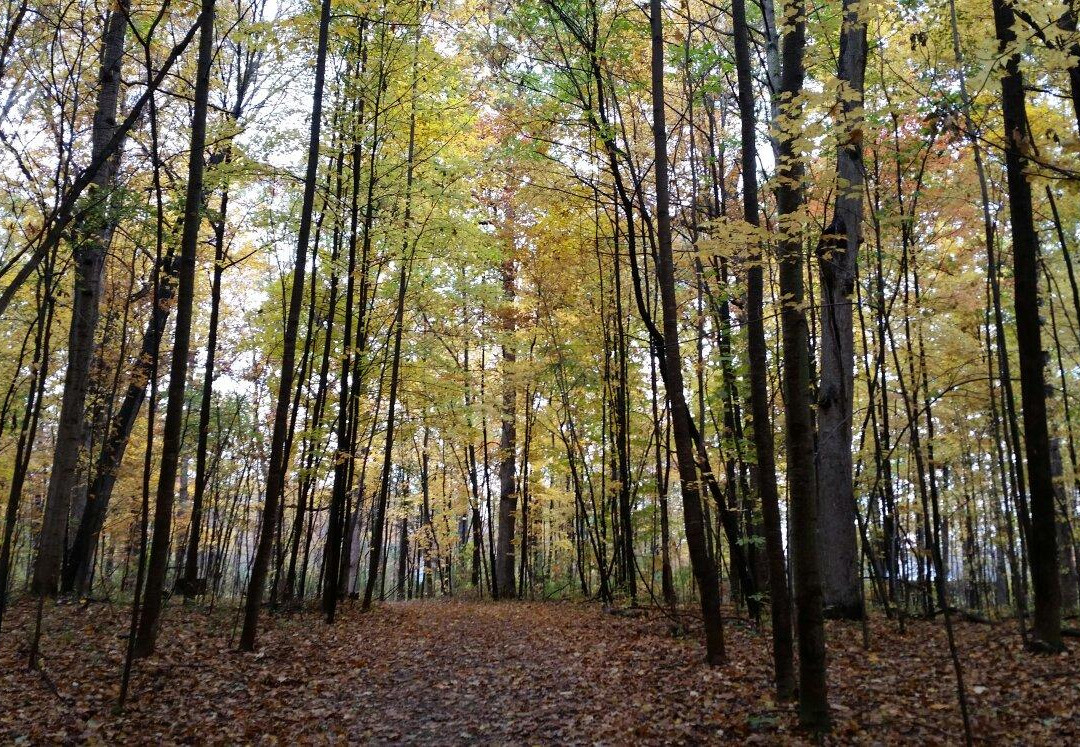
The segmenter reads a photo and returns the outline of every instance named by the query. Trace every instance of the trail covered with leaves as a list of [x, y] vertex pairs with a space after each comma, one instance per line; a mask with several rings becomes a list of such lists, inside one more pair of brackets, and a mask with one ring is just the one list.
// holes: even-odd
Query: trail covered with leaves
[[[437, 602], [388, 603], [363, 616], [349, 606], [337, 625], [325, 626], [311, 613], [271, 616], [258, 654], [236, 652], [233, 610], [198, 611], [173, 604], [165, 615], [158, 653], [136, 665], [129, 705], [122, 714], [113, 714], [127, 623], [125, 608], [100, 604], [46, 607], [41, 673], [26, 670], [26, 643], [33, 621], [33, 605], [19, 606], [0, 644], [0, 741], [131, 742], [345, 741], [433, 743], [535, 743], [598, 742], [692, 743], [737, 740], [802, 742], [793, 705], [773, 703], [768, 639], [733, 618], [726, 626], [729, 662], [725, 667], [706, 667], [698, 635], [673, 636], [671, 619], [653, 611], [634, 616], [609, 614], [597, 606], [572, 603]], [[862, 649], [858, 624], [830, 623], [829, 633], [834, 739], [844, 743], [956, 743], [962, 736], [952, 673], [940, 623], [912, 622], [902, 637], [892, 621], [871, 620], [870, 650]], [[957, 624], [976, 737], [983, 741], [1065, 744], [1080, 739], [1080, 685], [1074, 653], [1033, 658], [1023, 652], [1012, 625]]]

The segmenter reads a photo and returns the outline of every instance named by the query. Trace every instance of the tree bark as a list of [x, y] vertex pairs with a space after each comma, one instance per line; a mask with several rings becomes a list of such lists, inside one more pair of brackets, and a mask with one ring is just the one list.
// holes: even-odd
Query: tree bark
[[[217, 214], [214, 218], [214, 242], [215, 252], [211, 293], [211, 305], [197, 437], [195, 483], [190, 516], [189, 533], [181, 589], [185, 595], [205, 594], [205, 580], [199, 583], [198, 574], [202, 510], [206, 487], [209, 478], [207, 460], [209, 425], [212, 405], [222, 280], [226, 260], [225, 243], [226, 221], [229, 199], [229, 185], [227, 180], [222, 188]], [[237, 122], [241, 114], [249, 86], [255, 73], [256, 63], [246, 66], [239, 78], [234, 105], [228, 116], [229, 123]], [[232, 139], [225, 143], [221, 160], [227, 164], [232, 161]]]
[[857, 256], [862, 242], [863, 186], [862, 128], [863, 84], [866, 61], [866, 23], [861, 19], [858, 0], [844, 0], [838, 67], [840, 116], [837, 125], [838, 146], [836, 172], [837, 183], [833, 222], [817, 245], [822, 298], [821, 323], [821, 364], [817, 406], [818, 430], [816, 474], [818, 483], [820, 542], [830, 550], [822, 554], [824, 607], [827, 617], [858, 620], [864, 614], [856, 534], [856, 499], [854, 493], [852, 455], [852, 428], [854, 349], [852, 298], [857, 277]]
[[119, 469], [123, 460], [130, 437], [148, 389], [152, 372], [156, 369], [161, 339], [164, 334], [175, 294], [176, 266], [171, 251], [162, 262], [163, 267], [155, 271], [158, 281], [154, 297], [156, 301], [145, 331], [139, 355], [134, 361], [125, 395], [98, 457], [87, 496], [86, 506], [78, 526], [68, 562], [64, 570], [62, 588], [65, 593], [86, 593], [94, 554], [106, 516]]
[[1038, 265], [1039, 244], [1035, 229], [1031, 189], [1025, 171], [1029, 137], [1023, 83], [1019, 67], [1019, 53], [1009, 50], [1017, 38], [1014, 31], [1015, 15], [1007, 0], [993, 0], [996, 33], [1001, 53], [1009, 53], [1001, 83], [1009, 209], [1013, 247], [1014, 301], [1020, 370], [1022, 415], [1024, 426], [1024, 442], [1030, 488], [1030, 535], [1028, 539], [1029, 559], [1034, 596], [1033, 643], [1036, 647], [1056, 651], [1064, 648], [1061, 636], [1061, 590], [1058, 570], [1056, 526], [1051, 470], [1039, 308]]
[[154, 649], [168, 565], [173, 506], [182, 437], [198, 243], [202, 219], [204, 162], [210, 74], [214, 50], [215, 0], [203, 0], [200, 15], [200, 39], [197, 64], [187, 184], [179, 258], [176, 317], [166, 412], [162, 435], [162, 451], [154, 509], [153, 538], [148, 565], [144, 600], [133, 655], [139, 657], [150, 655]]
[[[774, 680], [779, 700], [789, 700], [795, 695], [795, 682], [791, 611], [776, 476], [775, 449], [768, 389], [768, 367], [764, 323], [764, 304], [763, 255], [760, 242], [753, 242], [747, 272], [747, 329], [751, 410], [756, 461], [757, 489], [761, 503], [767, 553], [774, 665]], [[759, 226], [755, 103], [745, 0], [733, 0], [732, 6], [741, 131], [741, 160], [744, 220], [752, 226]]]
[[656, 186], [657, 283], [660, 292], [663, 321], [665, 387], [670, 413], [683, 501], [685, 529], [693, 573], [697, 582], [706, 638], [706, 661], [711, 664], [721, 664], [725, 658], [718, 580], [715, 559], [706, 548], [706, 530], [689, 411], [685, 395], [678, 331], [678, 308], [676, 295], [669, 198], [667, 138], [664, 87], [663, 7], [660, 0], [650, 0], [652, 107]]
[[98, 94], [92, 129], [92, 157], [96, 162], [105, 159], [89, 186], [88, 198], [96, 203], [76, 228], [75, 275], [69, 333], [68, 358], [50, 475], [32, 587], [38, 594], [54, 594], [61, 579], [72, 494], [84, 436], [86, 401], [97, 326], [105, 256], [117, 219], [110, 209], [109, 191], [113, 185], [118, 166], [118, 144], [113, 144], [121, 82], [121, 72], [128, 19], [128, 0], [122, 0], [108, 15], [103, 43], [102, 62], [97, 87]]
[[330, 17], [330, 0], [321, 0], [312, 108], [305, 179], [291, 291], [284, 334], [282, 363], [275, 408], [261, 530], [252, 564], [239, 647], [243, 651], [252, 651], [256, 648], [258, 619], [271, 558], [275, 523], [284, 490], [285, 475], [288, 469], [288, 455], [285, 451], [295, 363], [296, 345], [303, 295], [306, 261], [310, 237], [317, 179], [323, 98]]
[[782, 378], [785, 396], [787, 479], [791, 528], [790, 533], [799, 658], [799, 724], [813, 731], [828, 731], [830, 719], [827, 694], [822, 587], [817, 532], [817, 506], [811, 397], [809, 332], [806, 318], [803, 257], [799, 216], [802, 207], [804, 167], [796, 145], [801, 124], [801, 97], [805, 72], [804, 62], [806, 14], [804, 0], [790, 0], [784, 13], [788, 23], [782, 38], [781, 102], [783, 111], [777, 123], [779, 138], [776, 197], [781, 237], [779, 242], [781, 313], [783, 348]]
[[0, 628], [7, 604], [15, 529], [18, 519], [23, 487], [28, 472], [42, 406], [45, 384], [48, 377], [48, 367], [55, 302], [52, 260], [47, 263], [42, 282], [42, 296], [38, 300], [37, 331], [35, 335], [34, 357], [30, 369], [35, 373], [30, 377], [26, 402], [16, 447], [13, 470], [10, 479], [10, 488], [4, 516], [3, 537], [0, 546]]
[[[372, 604], [375, 585], [379, 575], [380, 561], [385, 559], [383, 544], [391, 476], [397, 401], [400, 375], [401, 342], [403, 329], [405, 300], [415, 243], [410, 251], [410, 239], [416, 132], [416, 100], [418, 76], [419, 13], [416, 19], [412, 64], [412, 76], [403, 219], [403, 231], [399, 262], [398, 282], [395, 313], [392, 322], [394, 335], [383, 460], [380, 487], [374, 511], [369, 569], [361, 610], [367, 612]], [[385, 568], [382, 575], [385, 584]]]
[[509, 237], [506, 242], [507, 257], [503, 260], [502, 271], [504, 305], [502, 327], [504, 338], [502, 346], [502, 415], [500, 442], [498, 525], [498, 535], [496, 549], [496, 576], [499, 596], [503, 599], [511, 599], [515, 596], [514, 561], [514, 539], [518, 496], [515, 484], [516, 460], [516, 391], [514, 369], [516, 355], [513, 339], [515, 327], [513, 303], [515, 295], [515, 268], [513, 256], [512, 217], [507, 216]]

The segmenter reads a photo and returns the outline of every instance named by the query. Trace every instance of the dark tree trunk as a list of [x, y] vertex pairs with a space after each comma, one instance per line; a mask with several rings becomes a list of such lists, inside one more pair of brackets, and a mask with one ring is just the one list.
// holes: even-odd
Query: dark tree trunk
[[401, 519], [399, 533], [398, 562], [396, 585], [396, 596], [398, 600], [406, 600], [406, 579], [408, 572], [409, 538], [408, 531], [408, 517], [404, 515]]
[[[401, 344], [404, 320], [405, 299], [415, 243], [410, 250], [410, 237], [416, 132], [416, 109], [415, 104], [418, 76], [419, 15], [416, 20], [412, 62], [412, 79], [403, 220], [403, 233], [399, 261], [398, 283], [395, 313], [393, 319], [393, 345], [385, 440], [380, 486], [373, 513], [372, 531], [369, 570], [361, 611], [368, 611], [372, 604], [375, 585], [379, 576], [380, 560], [385, 561], [384, 535], [392, 467], [392, 460], [400, 370]], [[382, 575], [385, 584], [385, 569]]]
[[43, 274], [41, 294], [38, 299], [38, 313], [32, 367], [35, 374], [30, 377], [25, 408], [20, 426], [4, 519], [2, 544], [0, 548], [0, 628], [7, 604], [15, 529], [19, 514], [23, 486], [28, 472], [42, 406], [45, 383], [48, 377], [48, 363], [50, 350], [53, 315], [55, 308], [52, 262], [51, 258]]
[[614, 263], [615, 331], [616, 386], [615, 397], [615, 429], [617, 468], [619, 487], [618, 499], [621, 530], [621, 550], [622, 562], [626, 571], [626, 587], [632, 602], [636, 600], [637, 592], [636, 564], [634, 546], [634, 527], [632, 507], [632, 491], [630, 469], [630, 436], [628, 390], [628, 347], [623, 306], [622, 274], [620, 253], [616, 244]]
[[666, 431], [661, 420], [657, 387], [657, 376], [656, 361], [658, 354], [654, 346], [650, 343], [650, 380], [653, 430], [656, 447], [655, 461], [657, 500], [659, 512], [661, 555], [661, 588], [664, 601], [669, 608], [674, 608], [676, 599], [670, 554], [670, 525], [667, 494], [668, 482], [664, 465], [664, 454], [667, 444], [665, 437]]
[[[516, 458], [516, 390], [514, 368], [516, 357], [513, 339], [515, 327], [513, 303], [515, 294], [515, 270], [513, 257], [508, 256], [504, 259], [502, 270], [504, 303], [502, 331], [505, 336], [502, 347], [502, 419], [500, 441], [498, 532], [495, 563], [499, 597], [503, 599], [511, 599], [515, 596], [514, 563], [514, 539], [518, 496], [515, 484]], [[507, 252], [512, 252], [512, 235], [505, 243]], [[508, 229], [512, 229], [512, 219], [508, 217]]]
[[[340, 372], [335, 457], [329, 523], [325, 548], [328, 588], [323, 589], [323, 611], [328, 622], [333, 622], [336, 611], [339, 561], [343, 541], [348, 541], [345, 537], [345, 505], [354, 452], [355, 425], [350, 417], [353, 394], [350, 385], [350, 377], [354, 370], [353, 356], [359, 354], [352, 346], [353, 334], [352, 327], [356, 285], [360, 174], [361, 170], [361, 139], [358, 130], [355, 134], [351, 157], [352, 174], [349, 247], [345, 298], [343, 344], [345, 348]], [[368, 210], [370, 210], [370, 196], [374, 174], [373, 169], [368, 176]], [[359, 126], [363, 124], [363, 99], [361, 95], [357, 117]], [[379, 110], [376, 106], [374, 123], [377, 132]], [[362, 24], [360, 32], [363, 44], [365, 28]], [[359, 271], [366, 274], [366, 260]], [[362, 59], [366, 60], [366, 49], [361, 52]], [[368, 225], [365, 220], [365, 243]], [[361, 76], [364, 69], [362, 64], [360, 70]]]
[[[1005, 152], [1013, 249], [1014, 297], [1020, 372], [1024, 441], [1030, 488], [1030, 535], [1028, 539], [1029, 559], [1034, 597], [1033, 636], [1038, 647], [1053, 650], [1062, 650], [1061, 627], [1061, 594], [1057, 555], [1057, 533], [1051, 472], [1039, 308], [1038, 267], [1039, 246], [1035, 227], [1030, 183], [1025, 172], [1026, 154], [1030, 149], [1023, 83], [1019, 67], [1019, 53], [1008, 56], [1002, 81], [1002, 108], [1006, 141]], [[1001, 51], [1005, 52], [1015, 40], [1013, 9], [1006, 0], [993, 0], [995, 27]]]
[[[767, 350], [764, 327], [764, 303], [763, 256], [760, 244], [754, 243], [747, 271], [747, 326], [750, 390], [758, 494], [761, 501], [767, 553], [774, 661], [774, 679], [779, 700], [789, 700], [795, 695], [795, 682], [791, 611], [776, 477], [775, 450], [769, 399]], [[744, 219], [753, 226], [759, 225], [755, 104], [745, 0], [733, 0], [732, 8], [741, 129], [741, 159]]]
[[650, 0], [652, 104], [656, 181], [657, 284], [660, 292], [663, 321], [665, 386], [670, 413], [683, 501], [685, 529], [694, 577], [697, 581], [706, 638], [706, 660], [712, 664], [721, 664], [725, 657], [716, 561], [706, 548], [706, 533], [690, 414], [686, 400], [678, 335], [679, 317], [676, 295], [669, 200], [667, 139], [664, 91], [664, 69], [663, 8], [660, 0]]
[[805, 295], [802, 245], [796, 219], [803, 201], [804, 165], [796, 149], [801, 125], [801, 107], [797, 102], [803, 88], [806, 12], [803, 0], [791, 0], [784, 13], [789, 22], [782, 39], [781, 99], [784, 108], [777, 122], [780, 135], [776, 196], [781, 236], [779, 245], [781, 313], [783, 348], [783, 381], [785, 398], [787, 479], [790, 507], [792, 568], [799, 656], [799, 718], [802, 726], [815, 731], [827, 731], [830, 719], [827, 695], [822, 586], [817, 535], [817, 505], [811, 396], [809, 331], [804, 310]]
[[179, 258], [175, 331], [165, 418], [162, 435], [162, 454], [160, 463], [153, 524], [153, 538], [147, 570], [145, 593], [133, 655], [137, 657], [150, 655], [154, 649], [170, 553], [172, 514], [182, 437], [198, 243], [202, 220], [204, 158], [210, 75], [214, 49], [215, 0], [203, 0], [200, 16], [200, 38], [196, 76], [187, 186]]
[[93, 556], [100, 537], [117, 477], [130, 437], [149, 386], [151, 376], [156, 367], [161, 339], [164, 334], [175, 291], [176, 266], [172, 253], [165, 257], [162, 268], [155, 269], [155, 276], [159, 278], [155, 292], [156, 302], [145, 330], [139, 356], [134, 360], [127, 390], [98, 457], [87, 496], [86, 506], [76, 532], [63, 578], [63, 592], [85, 593], [88, 587]]
[[303, 297], [306, 261], [310, 237], [317, 180], [323, 96], [330, 16], [330, 0], [321, 1], [312, 108], [304, 189], [290, 298], [284, 334], [282, 363], [275, 408], [261, 530], [252, 564], [239, 647], [244, 651], [253, 651], [256, 647], [258, 619], [273, 547], [274, 527], [284, 490], [285, 475], [288, 469], [288, 456], [285, 452], [295, 364], [296, 343]]
[[[197, 436], [195, 483], [190, 516], [189, 533], [181, 586], [182, 592], [188, 596], [205, 593], [205, 582], [199, 584], [198, 571], [202, 510], [206, 487], [209, 478], [207, 460], [210, 418], [212, 405], [222, 280], [226, 260], [225, 245], [226, 220], [229, 197], [229, 188], [227, 182], [222, 190], [217, 214], [214, 218], [214, 242], [215, 252], [211, 293], [211, 304]], [[239, 118], [246, 93], [246, 86], [242, 81], [238, 88], [236, 102], [230, 114], [230, 121], [234, 122]], [[231, 160], [231, 141], [225, 147], [223, 160], [227, 165]], [[240, 80], [250, 82], [250, 72]]]

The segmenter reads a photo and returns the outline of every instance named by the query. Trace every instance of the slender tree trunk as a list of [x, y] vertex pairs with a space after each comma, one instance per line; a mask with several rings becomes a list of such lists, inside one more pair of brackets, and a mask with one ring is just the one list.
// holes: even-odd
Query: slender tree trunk
[[[211, 293], [211, 306], [197, 435], [195, 483], [191, 509], [186, 557], [182, 577], [181, 590], [187, 597], [205, 593], [205, 581], [199, 584], [198, 569], [203, 502], [208, 479], [207, 457], [211, 409], [212, 405], [222, 280], [226, 260], [225, 245], [226, 220], [229, 196], [228, 183], [222, 189], [217, 215], [214, 220], [214, 242], [215, 252]], [[241, 86], [230, 118], [233, 122], [239, 117], [245, 93]], [[228, 164], [231, 160], [231, 142], [226, 147], [224, 162]]]
[[[1030, 515], [1029, 558], [1034, 595], [1033, 642], [1037, 647], [1055, 651], [1063, 649], [1061, 634], [1061, 591], [1058, 571], [1056, 525], [1049, 449], [1043, 355], [1039, 314], [1038, 260], [1039, 245], [1035, 229], [1031, 189], [1025, 170], [1028, 141], [1028, 127], [1019, 55], [1015, 52], [1007, 58], [1002, 79], [1002, 106], [1006, 143], [1005, 153], [1013, 247], [1014, 299], [1019, 354], [1024, 441], [1030, 487]], [[1007, 0], [993, 0], [995, 27], [1001, 52], [1005, 52], [1015, 40], [1015, 15]]]
[[23, 487], [28, 472], [42, 406], [45, 384], [48, 374], [48, 367], [55, 300], [53, 293], [53, 263], [50, 259], [45, 268], [38, 305], [37, 330], [35, 336], [34, 355], [30, 370], [34, 371], [28, 384], [27, 398], [15, 451], [14, 465], [4, 520], [2, 545], [0, 545], [0, 629], [7, 604], [15, 530], [20, 508]]
[[[767, 349], [764, 328], [764, 305], [763, 256], [760, 242], [754, 242], [747, 272], [747, 326], [750, 390], [758, 494], [761, 501], [768, 565], [774, 664], [774, 680], [779, 700], [789, 700], [795, 695], [795, 680], [791, 613], [776, 476], [775, 451], [768, 388]], [[745, 0], [733, 0], [732, 8], [741, 128], [741, 156], [744, 220], [756, 228], [759, 224], [755, 104]]]
[[396, 596], [398, 600], [404, 600], [407, 598], [406, 589], [406, 579], [408, 571], [409, 540], [408, 529], [408, 515], [401, 517], [399, 533], [398, 562], [396, 585]]
[[[344, 533], [346, 496], [355, 444], [352, 437], [356, 430], [350, 418], [353, 395], [350, 386], [350, 376], [353, 371], [353, 356], [358, 353], [353, 348], [353, 334], [352, 330], [357, 262], [361, 144], [359, 129], [363, 122], [363, 97], [359, 94], [360, 100], [351, 158], [352, 175], [349, 252], [345, 299], [343, 343], [345, 349], [342, 361], [339, 385], [336, 452], [333, 473], [333, 483], [327, 540], [324, 552], [327, 559], [327, 569], [332, 573], [327, 578], [330, 590], [324, 588], [323, 610], [328, 622], [333, 622], [337, 601], [338, 569]], [[361, 39], [363, 43], [365, 28], [361, 25]], [[375, 127], [378, 123], [378, 109], [375, 110]], [[360, 54], [366, 62], [366, 48]], [[374, 181], [374, 171], [369, 174], [369, 180]], [[362, 64], [360, 70], [362, 76], [364, 68]], [[362, 82], [357, 78], [356, 86]], [[366, 273], [366, 266], [360, 270]]]
[[706, 638], [706, 660], [711, 664], [721, 664], [725, 658], [718, 580], [715, 560], [706, 550], [706, 532], [689, 411], [685, 396], [678, 332], [679, 316], [676, 295], [669, 201], [667, 138], [664, 90], [664, 67], [663, 8], [661, 0], [650, 0], [652, 104], [656, 181], [657, 284], [660, 292], [663, 321], [665, 386], [671, 419], [682, 492], [685, 529], [694, 577], [697, 582]]
[[[117, 705], [118, 709], [122, 709], [125, 703], [134, 659], [140, 613], [148, 536], [151, 473], [153, 462], [155, 435], [155, 424], [158, 400], [158, 349], [149, 359], [149, 396], [145, 444], [141, 485], [141, 502], [138, 525], [139, 533], [139, 547], [130, 618]], [[164, 205], [161, 178], [162, 164], [160, 156], [156, 98], [152, 93], [149, 100], [150, 156], [152, 167], [152, 182], [155, 204], [155, 234], [154, 291], [153, 304], [156, 308], [160, 301], [155, 294], [162, 286], [161, 272], [163, 260], [164, 232]], [[146, 74], [150, 78], [151, 64], [151, 51], [148, 44], [143, 49]]]
[[198, 242], [202, 219], [204, 158], [210, 75], [213, 55], [215, 0], [203, 0], [200, 15], [201, 28], [196, 77], [188, 174], [179, 260], [175, 332], [165, 418], [162, 435], [162, 454], [159, 470], [153, 526], [153, 538], [148, 565], [144, 600], [133, 655], [139, 657], [150, 655], [154, 649], [168, 565], [173, 505], [182, 436]]
[[154, 269], [158, 279], [154, 297], [156, 301], [145, 331], [139, 355], [134, 361], [127, 390], [98, 457], [87, 496], [86, 506], [76, 532], [68, 563], [65, 568], [62, 587], [65, 592], [83, 593], [87, 590], [93, 556], [105, 521], [118, 473], [154, 369], [174, 297], [177, 265], [171, 252], [163, 260], [163, 267]]
[[[482, 500], [480, 495], [475, 444], [470, 441], [466, 449], [466, 457], [469, 486], [471, 494], [471, 531], [472, 537], [471, 584], [482, 594], [483, 537], [481, 512], [480, 508]], [[469, 373], [469, 347], [466, 339], [463, 356], [463, 370], [466, 382], [465, 397], [466, 418], [471, 432], [473, 413], [473, 406]], [[463, 307], [463, 321], [467, 327], [469, 319], [467, 309]]]
[[245, 606], [244, 621], [239, 646], [242, 651], [253, 651], [256, 647], [258, 619], [271, 558], [274, 535], [274, 523], [284, 491], [285, 476], [288, 469], [288, 455], [285, 451], [295, 364], [296, 343], [304, 289], [306, 259], [310, 237], [317, 180], [323, 96], [330, 16], [330, 0], [321, 0], [311, 120], [304, 189], [290, 297], [285, 329], [281, 372], [279, 380], [271, 442], [262, 525], [252, 565]]
[[[499, 477], [500, 487], [498, 510], [498, 534], [495, 563], [499, 595], [501, 599], [512, 599], [515, 595], [514, 566], [514, 539], [518, 496], [515, 483], [516, 459], [516, 402], [517, 396], [514, 370], [516, 355], [513, 338], [516, 326], [514, 320], [515, 268], [512, 250], [514, 238], [511, 234], [505, 243], [507, 253], [502, 268], [504, 304], [502, 330], [504, 337], [502, 348], [502, 398]], [[513, 225], [512, 217], [507, 216], [507, 230], [512, 233]]]
[[628, 383], [628, 347], [623, 306], [621, 260], [618, 245], [616, 243], [614, 261], [615, 335], [616, 370], [615, 415], [615, 435], [617, 451], [617, 472], [619, 484], [618, 500], [620, 521], [622, 528], [621, 541], [622, 561], [626, 571], [626, 584], [632, 603], [636, 600], [637, 592], [636, 564], [634, 545], [634, 529], [630, 467], [630, 439]]
[[1057, 524], [1059, 544], [1062, 549], [1060, 567], [1063, 604], [1067, 607], [1075, 607], [1080, 586], [1078, 582], [1078, 571], [1074, 556], [1071, 550], [1072, 527], [1067, 511], [1067, 499], [1062, 460], [1060, 450], [1060, 438], [1053, 438], [1050, 445], [1051, 467], [1054, 484], [1055, 500], [1061, 514]]
[[650, 341], [650, 380], [653, 430], [656, 451], [655, 462], [657, 500], [659, 512], [661, 555], [661, 586], [664, 602], [669, 608], [674, 609], [676, 601], [670, 553], [670, 525], [667, 490], [668, 484], [663, 464], [664, 460], [664, 453], [667, 449], [666, 430], [663, 426], [660, 413], [656, 363], [658, 352]]
[[[410, 239], [416, 129], [416, 109], [415, 105], [418, 77], [418, 54], [420, 14], [417, 14], [413, 50], [412, 78], [405, 189], [403, 219], [403, 234], [400, 254], [396, 306], [393, 321], [393, 346], [382, 472], [379, 490], [374, 509], [369, 569], [361, 610], [367, 612], [371, 607], [376, 582], [379, 575], [380, 560], [385, 560], [383, 541], [391, 476], [397, 401], [399, 388], [401, 343], [403, 330], [405, 298], [411, 266], [413, 252], [410, 248]], [[385, 570], [382, 577], [385, 583]]]
[[784, 107], [777, 124], [780, 135], [776, 196], [781, 236], [779, 244], [783, 380], [785, 396], [787, 479], [791, 528], [790, 533], [799, 658], [799, 718], [802, 726], [815, 731], [827, 731], [830, 720], [827, 696], [822, 586], [817, 535], [817, 505], [811, 396], [809, 331], [804, 309], [805, 296], [801, 234], [798, 216], [802, 206], [804, 168], [797, 146], [801, 124], [801, 106], [798, 99], [803, 89], [806, 11], [803, 0], [790, 0], [785, 11], [787, 22], [782, 41], [781, 99]]

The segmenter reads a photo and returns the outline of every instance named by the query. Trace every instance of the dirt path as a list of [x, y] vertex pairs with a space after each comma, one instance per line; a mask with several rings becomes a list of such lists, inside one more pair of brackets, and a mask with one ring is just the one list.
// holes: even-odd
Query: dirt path
[[[20, 608], [0, 641], [0, 742], [27, 736], [31, 741], [222, 742], [538, 743], [717, 742], [732, 740], [799, 741], [792, 708], [770, 701], [768, 641], [734, 622], [726, 626], [731, 662], [719, 670], [703, 666], [697, 637], [673, 638], [664, 617], [625, 618], [604, 613], [596, 605], [441, 602], [387, 603], [366, 617], [348, 609], [334, 627], [326, 627], [312, 612], [271, 618], [259, 654], [238, 654], [231, 643], [232, 612], [207, 614], [172, 607], [166, 615], [158, 655], [139, 664], [130, 705], [122, 716], [111, 715], [125, 625], [121, 608], [60, 606], [49, 613], [45, 643], [47, 679], [25, 671], [23, 643], [29, 624], [29, 608]], [[935, 625], [900, 638], [881, 620], [870, 653], [862, 650], [857, 626], [831, 628], [832, 699], [840, 741], [955, 741], [959, 724], [949, 667]], [[987, 738], [1047, 742], [1080, 738], [1080, 684], [1072, 656], [1028, 658], [1012, 643], [1012, 629], [962, 625], [976, 726]]]

